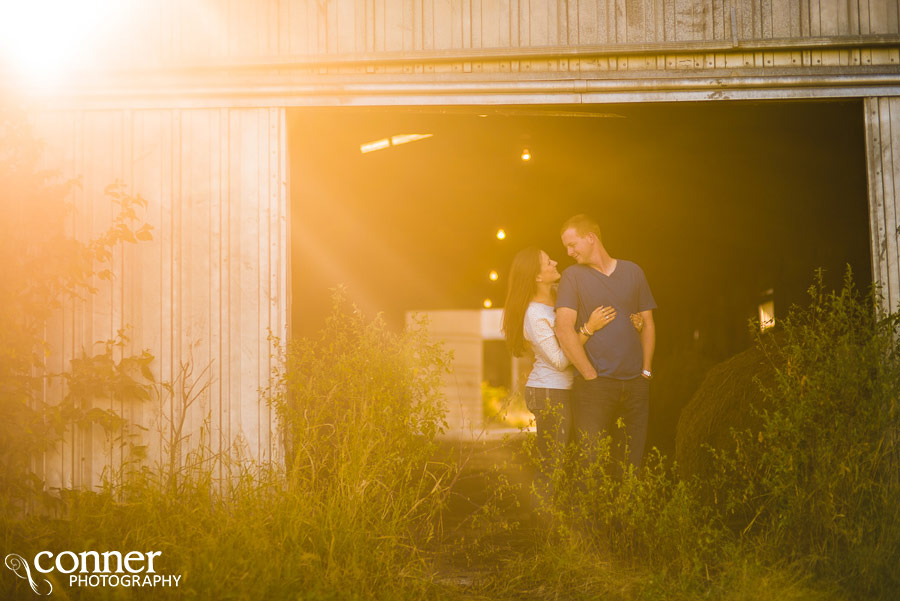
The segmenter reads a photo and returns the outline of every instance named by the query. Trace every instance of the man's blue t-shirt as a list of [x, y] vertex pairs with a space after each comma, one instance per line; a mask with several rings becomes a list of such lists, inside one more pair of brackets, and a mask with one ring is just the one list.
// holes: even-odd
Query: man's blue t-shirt
[[613, 306], [617, 312], [616, 318], [589, 338], [584, 348], [599, 376], [625, 380], [640, 376], [642, 368], [642, 349], [639, 334], [630, 320], [630, 314], [657, 308], [643, 271], [636, 263], [618, 259], [615, 270], [609, 276], [589, 266], [579, 264], [571, 266], [564, 271], [559, 284], [556, 308], [566, 307], [577, 311], [576, 328], [580, 328], [588, 319], [593, 310], [599, 306]]

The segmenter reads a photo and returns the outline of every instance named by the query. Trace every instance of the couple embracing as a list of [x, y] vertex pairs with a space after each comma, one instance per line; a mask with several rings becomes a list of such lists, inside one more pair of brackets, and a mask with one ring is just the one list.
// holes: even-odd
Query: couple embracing
[[586, 215], [577, 215], [564, 222], [560, 237], [568, 253], [577, 262], [560, 275], [553, 260], [542, 250], [531, 248], [519, 252], [512, 263], [503, 318], [503, 332], [514, 356], [521, 356], [530, 344], [536, 360], [526, 384], [525, 396], [527, 406], [535, 415], [539, 447], [546, 457], [548, 444], [565, 445], [571, 440], [589, 441], [602, 435], [615, 433], [617, 420], [622, 418], [627, 444], [627, 460], [636, 467], [640, 467], [646, 439], [649, 407], [649, 384], [655, 341], [655, 329], [652, 312], [656, 305], [643, 272], [636, 263], [611, 257], [604, 247], [598, 223]]

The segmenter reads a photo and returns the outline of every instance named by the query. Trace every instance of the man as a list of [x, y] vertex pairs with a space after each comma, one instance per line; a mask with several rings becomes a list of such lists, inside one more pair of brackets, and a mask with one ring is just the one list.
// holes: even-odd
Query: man
[[[652, 375], [652, 361], [655, 343], [655, 329], [652, 312], [656, 305], [643, 272], [635, 263], [611, 257], [602, 244], [599, 225], [587, 215], [576, 215], [564, 223], [561, 229], [561, 237], [568, 254], [578, 262], [564, 271], [559, 286], [556, 304], [556, 335], [565, 354], [578, 371], [573, 391], [575, 432], [578, 437], [592, 439], [604, 432], [611, 434], [615, 430], [617, 418], [622, 416], [625, 427], [629, 462], [636, 467], [640, 467], [646, 439], [649, 405], [649, 381]], [[616, 310], [608, 324], [595, 332], [582, 330], [592, 311], [599, 306], [611, 306]], [[636, 312], [643, 318], [643, 327], [639, 333], [627, 317]], [[591, 336], [583, 348], [578, 339], [578, 331]]]

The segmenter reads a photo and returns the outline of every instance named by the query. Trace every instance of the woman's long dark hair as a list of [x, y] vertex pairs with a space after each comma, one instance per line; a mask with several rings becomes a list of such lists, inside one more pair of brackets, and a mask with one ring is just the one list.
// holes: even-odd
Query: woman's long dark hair
[[522, 356], [527, 350], [524, 334], [524, 317], [529, 304], [537, 292], [537, 278], [541, 270], [541, 250], [535, 247], [531, 247], [521, 250], [514, 258], [510, 268], [508, 284], [508, 291], [505, 303], [501, 328], [503, 332], [509, 349], [513, 356]]

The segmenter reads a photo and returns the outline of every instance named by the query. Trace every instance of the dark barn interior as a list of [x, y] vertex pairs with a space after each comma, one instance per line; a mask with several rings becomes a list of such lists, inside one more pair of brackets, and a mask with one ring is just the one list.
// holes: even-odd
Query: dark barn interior
[[[869, 287], [871, 276], [862, 106], [860, 102], [806, 102], [672, 103], [644, 105], [299, 109], [290, 114], [293, 291], [292, 328], [294, 336], [309, 336], [320, 328], [330, 305], [329, 288], [344, 283], [350, 296], [364, 311], [383, 311], [390, 323], [400, 325], [407, 309], [481, 308], [485, 298], [502, 307], [506, 272], [513, 254], [527, 245], [538, 245], [559, 261], [561, 269], [571, 263], [559, 240], [559, 224], [574, 213], [590, 213], [600, 222], [605, 246], [613, 256], [633, 260], [644, 268], [658, 305], [655, 371], [674, 375], [683, 363], [718, 361], [750, 345], [749, 323], [763, 300], [774, 299], [776, 323], [792, 304], [804, 302], [816, 268], [824, 269], [826, 285], [838, 285], [848, 264], [859, 288]], [[688, 400], [665, 395], [666, 382], [660, 378], [653, 398], [651, 442], [669, 449], [678, 409]], [[433, 134], [427, 138], [362, 154], [361, 144], [405, 134]], [[496, 283], [487, 277], [492, 269], [500, 274]], [[508, 236], [497, 240], [500, 227]]]

